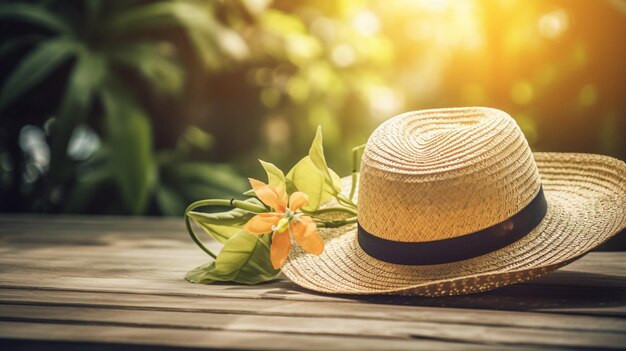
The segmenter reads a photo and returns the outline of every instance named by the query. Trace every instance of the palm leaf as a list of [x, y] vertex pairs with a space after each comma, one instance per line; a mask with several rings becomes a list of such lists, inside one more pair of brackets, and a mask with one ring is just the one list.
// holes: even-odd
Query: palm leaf
[[53, 126], [51, 138], [51, 149], [50, 176], [56, 180], [62, 180], [65, 175], [61, 173], [67, 170], [66, 164], [67, 160], [66, 153], [68, 143], [75, 126], [82, 122], [86, 115], [90, 111], [94, 97], [101, 88], [102, 83], [107, 74], [107, 63], [103, 56], [83, 49], [79, 51], [76, 62], [70, 75], [56, 121]]
[[160, 52], [159, 43], [151, 42], [140, 42], [135, 44], [123, 46], [111, 53], [112, 59], [122, 64], [136, 69], [147, 80], [150, 85], [154, 86], [160, 91], [165, 93], [174, 94], [179, 93], [183, 85], [184, 73], [180, 65]]
[[0, 44], [0, 57], [9, 54], [14, 51], [22, 47], [31, 45], [44, 38], [44, 36], [37, 34], [32, 34], [30, 35], [26, 35], [11, 39], [4, 42]]
[[126, 34], [156, 27], [171, 26], [179, 26], [184, 28], [197, 53], [208, 67], [215, 67], [220, 64], [217, 45], [215, 41], [215, 34], [219, 28], [217, 21], [206, 4], [191, 2], [175, 2], [163, 1], [150, 4], [137, 6], [114, 16], [104, 24], [111, 32]]
[[102, 94], [104, 107], [106, 112], [105, 125], [106, 139], [111, 150], [110, 158], [111, 166], [115, 171], [114, 175], [124, 201], [131, 214], [141, 214], [145, 212], [156, 180], [156, 169], [152, 151], [152, 132], [148, 117], [127, 92], [119, 84], [108, 87]]
[[77, 42], [61, 37], [43, 42], [30, 52], [21, 62], [13, 72], [7, 79], [0, 93], [0, 108], [2, 108], [31, 88], [38, 84], [52, 72], [56, 68], [65, 61], [78, 50], [79, 46]]
[[41, 6], [32, 4], [20, 3], [13, 3], [0, 5], [0, 17], [11, 18], [22, 21], [31, 23], [51, 30], [55, 32], [66, 34], [71, 34], [73, 31], [71, 27], [61, 18], [54, 13]]
[[155, 3], [140, 5], [119, 13], [109, 19], [105, 25], [107, 29], [119, 33], [127, 33], [157, 27], [168, 25], [199, 26], [206, 25], [210, 17], [206, 15], [206, 7], [190, 2], [181, 2], [161, 1]]

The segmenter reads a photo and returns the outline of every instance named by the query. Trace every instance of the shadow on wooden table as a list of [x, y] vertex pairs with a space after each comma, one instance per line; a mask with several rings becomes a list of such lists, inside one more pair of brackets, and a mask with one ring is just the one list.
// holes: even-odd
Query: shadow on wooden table
[[[626, 277], [615, 275], [589, 273], [563, 270], [554, 272], [545, 277], [526, 283], [508, 286], [487, 292], [468, 295], [447, 297], [425, 297], [403, 296], [371, 295], [360, 296], [356, 295], [332, 295], [337, 297], [369, 303], [382, 304], [464, 308], [499, 310], [532, 311], [548, 311], [552, 309], [557, 309], [561, 312], [581, 313], [592, 314], [596, 311], [600, 314], [626, 315], [626, 309], [617, 308], [626, 306]], [[287, 281], [274, 289], [268, 289], [263, 295], [268, 298], [278, 298], [299, 293], [314, 294], [320, 296], [330, 296], [310, 291]]]

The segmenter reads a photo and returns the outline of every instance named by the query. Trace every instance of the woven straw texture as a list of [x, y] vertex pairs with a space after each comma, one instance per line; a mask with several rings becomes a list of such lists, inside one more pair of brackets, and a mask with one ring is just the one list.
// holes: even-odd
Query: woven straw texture
[[371, 136], [362, 157], [359, 192], [359, 222], [365, 230], [384, 239], [409, 242], [420, 242], [450, 238], [474, 232], [501, 222], [518, 212], [532, 200], [539, 190], [540, 182], [538, 172], [529, 147], [522, 132], [512, 117], [500, 110], [485, 108], [456, 108], [410, 112], [395, 117], [382, 124]]
[[[366, 214], [384, 222], [386, 216], [405, 216], [400, 220], [385, 222], [386, 226], [395, 225], [404, 233], [384, 232], [391, 240], [420, 241], [456, 236], [489, 226], [506, 218], [525, 206], [535, 194], [539, 178], [548, 203], [548, 211], [542, 223], [522, 239], [502, 249], [474, 258], [446, 264], [416, 266], [392, 264], [370, 257], [357, 245], [355, 225], [332, 229], [319, 229], [325, 241], [325, 252], [319, 256], [308, 255], [296, 245], [282, 271], [289, 279], [306, 288], [320, 292], [342, 294], [405, 294], [429, 296], [457, 295], [484, 291], [534, 278], [563, 266], [579, 258], [626, 227], [626, 163], [608, 156], [567, 153], [531, 153], [517, 125], [501, 126], [514, 120], [502, 115], [494, 128], [505, 128], [500, 142], [493, 142], [494, 136], [483, 140], [484, 145], [516, 155], [514, 159], [487, 153], [489, 148], [483, 147], [476, 154], [490, 154], [477, 160], [467, 156], [450, 156], [448, 163], [456, 163], [443, 173], [425, 163], [411, 167], [393, 165], [393, 160], [414, 157], [408, 146], [403, 156], [371, 146], [374, 138], [381, 138], [390, 146], [390, 139], [372, 134], [363, 159], [361, 181], [370, 183], [358, 185], [359, 221], [363, 221], [366, 207], [378, 209]], [[430, 194], [430, 202], [421, 203], [428, 211], [431, 204], [448, 211], [447, 216], [433, 213], [430, 221], [411, 211], [402, 212], [403, 206], [416, 204], [402, 194], [417, 188], [428, 193], [428, 187], [408, 187], [396, 194], [388, 188], [377, 188], [378, 193], [369, 192], [379, 179], [413, 184], [434, 183], [433, 188], [444, 192], [439, 199]], [[447, 190], [443, 184], [463, 184], [462, 174], [491, 183], [484, 193], [473, 190], [463, 192], [465, 197], [478, 196], [484, 201], [493, 201], [498, 204], [485, 203], [479, 204], [488, 209], [484, 214], [475, 209], [466, 213], [451, 200], [470, 205], [472, 200], [449, 194], [464, 187]], [[512, 202], [488, 197], [504, 193], [500, 196], [514, 196]], [[387, 198], [402, 202], [402, 206], [390, 206]], [[369, 229], [384, 227], [366, 219]], [[350, 178], [344, 178], [344, 192], [350, 187]], [[498, 187], [497, 182], [511, 183], [516, 186]], [[450, 230], [452, 235], [437, 233], [442, 228]], [[456, 137], [440, 145], [463, 141]], [[489, 157], [498, 158], [499, 163], [488, 162]], [[450, 219], [451, 224], [431, 223]], [[471, 129], [477, 124], [475, 119], [469, 123]], [[440, 153], [432, 158], [444, 159]], [[362, 201], [375, 201], [366, 206]], [[366, 200], [362, 197], [367, 193], [371, 198]], [[477, 141], [465, 142], [466, 147]], [[425, 228], [415, 228], [417, 222]], [[412, 193], [412, 197], [419, 197], [419, 193]], [[498, 168], [504, 162], [508, 167]]]

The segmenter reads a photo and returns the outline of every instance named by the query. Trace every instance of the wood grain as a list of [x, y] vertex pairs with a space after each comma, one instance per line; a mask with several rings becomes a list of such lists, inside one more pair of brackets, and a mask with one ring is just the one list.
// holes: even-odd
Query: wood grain
[[29, 349], [88, 350], [101, 349], [150, 350], [214, 348], [257, 349], [373, 349], [400, 350], [414, 349], [453, 350], [459, 349], [504, 350], [545, 348], [564, 349], [622, 349], [626, 347], [626, 253], [593, 253], [565, 268], [534, 281], [482, 294], [448, 298], [331, 296], [311, 293], [284, 279], [254, 287], [232, 284], [196, 285], [183, 281], [185, 272], [209, 259], [187, 239], [181, 220], [146, 218], [13, 216], [0, 215], [0, 343], [1, 349]]

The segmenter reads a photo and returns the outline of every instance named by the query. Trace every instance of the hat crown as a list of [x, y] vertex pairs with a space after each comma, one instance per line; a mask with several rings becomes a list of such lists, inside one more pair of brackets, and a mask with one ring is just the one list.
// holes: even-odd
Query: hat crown
[[424, 242], [451, 238], [466, 235], [504, 221], [521, 210], [533, 199], [540, 189], [539, 173], [530, 148], [521, 130], [512, 117], [500, 110], [480, 107], [425, 110], [405, 113], [390, 119], [377, 128], [370, 137], [362, 157], [359, 187], [359, 224], [370, 233], [383, 239], [406, 242]]

